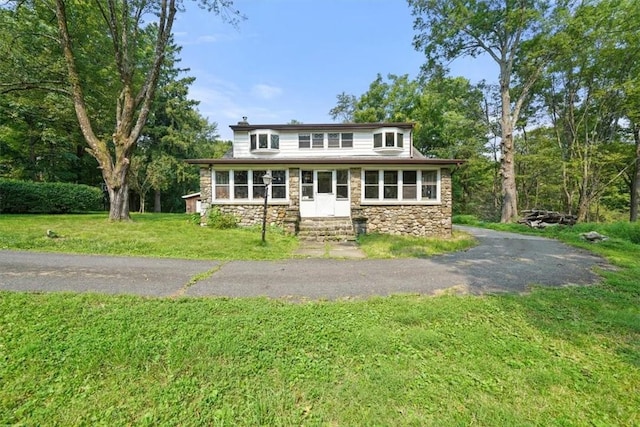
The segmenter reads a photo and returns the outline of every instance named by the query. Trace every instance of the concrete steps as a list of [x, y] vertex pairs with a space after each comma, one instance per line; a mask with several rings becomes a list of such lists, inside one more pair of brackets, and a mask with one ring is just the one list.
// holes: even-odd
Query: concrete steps
[[324, 241], [350, 241], [355, 240], [355, 235], [352, 223], [351, 218], [347, 217], [324, 217], [320, 218], [302, 218], [299, 224], [298, 237], [305, 240]]

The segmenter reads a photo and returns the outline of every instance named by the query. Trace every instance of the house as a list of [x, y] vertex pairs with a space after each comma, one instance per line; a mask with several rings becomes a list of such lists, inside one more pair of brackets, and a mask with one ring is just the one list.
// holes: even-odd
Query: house
[[265, 188], [262, 176], [268, 173], [274, 178], [267, 194], [267, 222], [284, 227], [286, 231], [320, 238], [347, 238], [366, 231], [402, 235], [451, 237], [452, 194], [451, 173], [462, 160], [425, 158], [413, 146], [413, 123], [251, 124], [244, 119], [231, 127], [234, 133], [232, 151], [220, 159], [192, 159], [187, 161], [200, 167], [201, 204], [204, 222], [207, 210], [216, 207], [222, 212], [234, 214], [242, 225], [253, 225], [262, 223]]

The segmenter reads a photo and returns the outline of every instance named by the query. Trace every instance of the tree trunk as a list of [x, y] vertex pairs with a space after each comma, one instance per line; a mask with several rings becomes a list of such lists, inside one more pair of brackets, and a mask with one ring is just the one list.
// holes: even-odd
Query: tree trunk
[[513, 127], [513, 123], [511, 115], [511, 102], [509, 90], [509, 81], [505, 71], [502, 71], [501, 82], [501, 110], [502, 108], [501, 121], [502, 132], [501, 139], [501, 161], [500, 174], [502, 178], [502, 201], [501, 222], [511, 222], [517, 220], [517, 194], [515, 174]]
[[155, 190], [154, 201], [154, 213], [161, 213], [161, 191], [159, 190]]
[[638, 221], [639, 217], [640, 203], [640, 125], [634, 124], [633, 128], [636, 147], [635, 172], [632, 178], [631, 193], [630, 220], [631, 222]]
[[129, 209], [129, 188], [126, 182], [123, 185], [114, 189], [108, 185], [108, 190], [110, 201], [109, 221], [126, 221], [130, 220]]

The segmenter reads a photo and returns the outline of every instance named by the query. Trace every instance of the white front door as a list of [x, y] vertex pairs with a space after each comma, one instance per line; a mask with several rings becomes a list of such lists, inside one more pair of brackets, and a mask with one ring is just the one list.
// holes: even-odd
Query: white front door
[[316, 195], [315, 199], [316, 203], [316, 216], [322, 217], [335, 215], [335, 205], [336, 201], [335, 186], [335, 171], [329, 170], [325, 171], [321, 170], [319, 171], [315, 171], [315, 191]]

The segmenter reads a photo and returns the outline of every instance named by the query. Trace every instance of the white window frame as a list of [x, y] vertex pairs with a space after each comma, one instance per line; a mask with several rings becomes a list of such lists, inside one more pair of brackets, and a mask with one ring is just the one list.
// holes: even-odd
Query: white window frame
[[[418, 167], [405, 169], [408, 171], [417, 171], [416, 184], [416, 198], [403, 199], [403, 175], [404, 169], [390, 167], [388, 168], [363, 168], [361, 172], [361, 204], [366, 205], [395, 205], [399, 204], [408, 205], [416, 204], [425, 205], [435, 205], [441, 203], [441, 169]], [[384, 199], [384, 171], [393, 171], [398, 173], [397, 180], [397, 199]], [[436, 199], [422, 198], [423, 172], [436, 172]], [[365, 198], [365, 173], [374, 171], [378, 173], [378, 198]]]
[[[263, 169], [235, 168], [233, 169], [222, 169], [212, 170], [212, 202], [218, 204], [256, 204], [264, 202], [264, 196], [254, 197], [253, 190], [254, 183], [253, 176], [256, 170], [262, 171]], [[248, 198], [235, 198], [235, 184], [234, 171], [248, 171], [248, 184], [241, 184], [248, 186]], [[285, 198], [278, 198], [274, 199], [272, 196], [272, 186], [269, 187], [268, 192], [267, 201], [276, 204], [280, 203], [285, 204], [289, 203], [289, 168], [283, 168], [281, 169], [265, 169], [268, 173], [272, 174], [276, 171], [285, 171]], [[229, 198], [216, 198], [216, 173], [226, 173], [228, 177], [228, 188]]]
[[[251, 153], [271, 152], [279, 152], [279, 133], [275, 131], [267, 129], [257, 129], [249, 132], [249, 149]], [[267, 147], [260, 147], [260, 140], [262, 136], [266, 137]], [[274, 148], [274, 141], [278, 141], [276, 145]]]
[[[406, 147], [410, 145], [410, 141], [404, 139], [405, 133], [403, 129], [395, 128], [380, 128], [373, 131], [371, 140], [373, 151], [383, 154], [398, 154], [404, 151]], [[389, 136], [393, 135], [393, 145], [387, 145]], [[379, 137], [379, 145], [376, 146], [376, 137]]]

